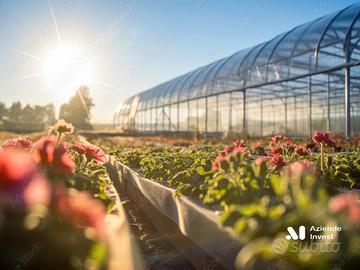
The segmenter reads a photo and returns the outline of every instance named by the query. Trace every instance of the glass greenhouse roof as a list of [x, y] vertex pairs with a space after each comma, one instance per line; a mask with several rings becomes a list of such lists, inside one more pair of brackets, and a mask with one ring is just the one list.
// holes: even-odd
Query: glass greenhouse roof
[[128, 99], [122, 108], [122, 113], [130, 113], [130, 108], [134, 100], [136, 100], [136, 110], [141, 110], [197, 98], [209, 96], [220, 93], [253, 88], [257, 86], [297, 79], [326, 71], [330, 71], [347, 64], [354, 65], [359, 63], [360, 56], [358, 54], [360, 30], [360, 4], [355, 4], [339, 11], [298, 26], [287, 32], [281, 34], [268, 41], [253, 47], [239, 51], [228, 57], [216, 61], [156, 86]]

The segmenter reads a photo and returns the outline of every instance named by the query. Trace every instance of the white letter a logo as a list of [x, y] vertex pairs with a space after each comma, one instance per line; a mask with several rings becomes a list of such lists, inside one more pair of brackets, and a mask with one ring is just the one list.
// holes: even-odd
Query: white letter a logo
[[299, 240], [304, 240], [305, 238], [305, 226], [301, 225], [303, 226], [299, 226], [299, 234], [297, 234], [293, 227], [287, 227], [288, 235], [286, 235], [286, 239], [289, 240], [291, 239], [296, 240], [301, 239]]

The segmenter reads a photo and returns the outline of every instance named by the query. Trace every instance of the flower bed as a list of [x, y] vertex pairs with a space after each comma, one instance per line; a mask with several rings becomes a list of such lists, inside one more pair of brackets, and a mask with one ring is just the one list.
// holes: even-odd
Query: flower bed
[[177, 196], [174, 189], [144, 178], [134, 171], [112, 158], [109, 165], [110, 175], [116, 185], [131, 198], [134, 203], [147, 217], [161, 233], [171, 241], [174, 245], [193, 265], [197, 269], [235, 269], [233, 263], [240, 248], [235, 236], [231, 230], [221, 226], [216, 212], [205, 208], [201, 206], [200, 202], [192, 200], [184, 196]]
[[107, 161], [105, 153], [99, 148], [83, 141], [72, 144], [64, 140], [65, 136], [73, 131], [72, 126], [60, 120], [52, 129], [48, 136], [44, 136], [35, 142], [27, 138], [3, 140], [0, 147], [0, 246], [2, 251], [0, 255], [0, 269], [115, 269], [141, 269], [141, 259], [134, 255], [133, 251], [134, 246], [129, 235], [129, 229], [119, 199], [114, 191], [106, 169], [103, 165]]
[[[286, 137], [274, 136], [270, 141], [269, 145], [263, 146], [257, 143], [250, 147], [243, 141], [238, 141], [225, 147], [216, 158], [212, 158], [218, 150], [217, 146], [205, 149], [205, 155], [201, 159], [201, 148], [173, 148], [108, 146], [118, 160], [132, 167], [140, 174], [154, 181], [177, 188], [175, 195], [185, 194], [201, 200], [203, 204], [222, 210], [220, 220], [224, 226], [230, 226], [238, 236], [239, 245], [243, 246], [235, 261], [236, 266], [240, 268], [249, 268], [265, 262], [275, 263], [287, 269], [313, 269], [318, 268], [327, 269], [335, 264], [341, 269], [352, 269], [360, 260], [360, 240], [358, 236], [360, 224], [360, 208], [359, 193], [354, 192], [339, 194], [339, 188], [351, 189], [359, 184], [359, 159], [358, 144], [351, 144], [340, 138], [331, 138], [328, 133], [316, 132], [311, 144], [299, 144]], [[336, 252], [328, 252], [307, 250], [305, 255], [300, 252], [293, 252], [291, 248], [285, 250], [281, 243], [286, 243], [286, 247], [302, 244], [300, 239], [286, 239], [286, 231], [288, 227], [306, 226], [306, 228], [330, 225], [342, 227], [342, 232], [336, 232], [327, 243], [333, 245], [340, 242], [341, 246]], [[325, 243], [319, 240], [307, 239], [305, 243], [311, 245], [320, 245]], [[125, 170], [122, 175], [123, 180], [128, 178], [130, 173]], [[327, 236], [322, 233], [319, 237]], [[125, 180], [122, 184], [127, 185]], [[144, 189], [139, 189], [144, 193]]]

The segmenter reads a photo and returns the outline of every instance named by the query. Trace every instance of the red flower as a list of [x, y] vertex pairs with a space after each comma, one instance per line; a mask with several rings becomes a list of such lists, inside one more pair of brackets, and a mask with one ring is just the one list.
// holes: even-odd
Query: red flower
[[98, 162], [98, 163], [103, 164], [107, 162], [107, 158], [105, 152], [100, 148], [96, 146], [86, 143], [81, 143], [79, 142], [74, 145], [73, 145], [72, 149], [80, 154], [84, 154], [86, 157], [86, 158], [90, 160], [93, 159]]
[[0, 151], [0, 190], [19, 192], [21, 192], [34, 177], [37, 173], [37, 168], [30, 156], [26, 153], [19, 151], [10, 150]]
[[236, 153], [240, 153], [245, 152], [246, 148], [246, 146], [244, 140], [238, 140], [233, 143], [235, 147], [234, 152]]
[[275, 155], [274, 157], [273, 155], [270, 161], [270, 164], [276, 168], [279, 169], [285, 166], [286, 164], [281, 155]]
[[320, 144], [322, 143], [328, 145], [329, 147], [336, 148], [336, 143], [330, 139], [330, 133], [328, 132], [324, 132], [316, 131], [313, 136], [312, 138], [314, 142]]
[[343, 193], [331, 199], [329, 203], [329, 210], [333, 213], [340, 213], [338, 212], [344, 211], [347, 215], [348, 219], [356, 223], [360, 224], [360, 196], [358, 193], [354, 192], [346, 192], [348, 193]]
[[218, 170], [220, 166], [219, 162], [215, 161], [213, 162], [212, 163], [212, 170]]
[[279, 135], [277, 135], [273, 136], [270, 140], [270, 145], [274, 145], [278, 144], [281, 139], [283, 139], [283, 136]]
[[224, 152], [229, 153], [230, 153], [234, 152], [235, 148], [235, 146], [231, 145], [229, 145], [224, 148]]
[[53, 136], [48, 136], [50, 137], [45, 137], [41, 139], [36, 143], [37, 149], [35, 155], [35, 159], [41, 164], [49, 167], [56, 173], [63, 175], [67, 175], [72, 173], [75, 168], [75, 165], [70, 156], [63, 143], [59, 143], [57, 147], [55, 147], [56, 138]]
[[24, 138], [17, 138], [19, 139], [9, 140], [3, 143], [0, 147], [1, 149], [16, 148], [30, 149], [33, 148], [34, 144], [31, 140]]
[[288, 148], [293, 147], [295, 146], [293, 141], [289, 139], [287, 140], [286, 140], [284, 144], [283, 143], [284, 147]]
[[309, 155], [309, 150], [306, 148], [302, 146], [296, 146], [295, 148], [295, 152], [300, 156], [305, 156]]
[[272, 157], [280, 155], [282, 153], [281, 148], [275, 148], [271, 149], [268, 153], [268, 156]]
[[67, 194], [64, 190], [59, 189], [57, 193], [57, 207], [60, 217], [64, 219], [65, 221], [69, 221], [79, 228], [93, 228], [98, 238], [102, 240], [106, 240], [106, 229], [104, 221], [105, 217], [105, 209], [103, 205], [100, 201], [93, 199], [88, 193], [84, 192], [79, 192], [75, 195], [71, 195]]
[[222, 161], [226, 160], [227, 155], [226, 152], [222, 152], [217, 156], [217, 160]]
[[246, 147], [245, 142], [244, 140], [236, 140], [234, 143], [235, 147], [238, 148], [242, 148]]

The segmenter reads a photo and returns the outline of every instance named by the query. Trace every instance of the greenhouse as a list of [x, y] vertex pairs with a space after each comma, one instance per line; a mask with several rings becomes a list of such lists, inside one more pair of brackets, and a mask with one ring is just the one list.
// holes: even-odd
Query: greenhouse
[[278, 133], [296, 136], [307, 136], [315, 130], [328, 130], [333, 133], [350, 137], [360, 133], [360, 69], [359, 65], [360, 55], [360, 4], [355, 4], [339, 11], [298, 26], [287, 32], [281, 34], [268, 41], [253, 47], [239, 51], [230, 56], [201, 67], [128, 98], [115, 114], [115, 123], [126, 132], [147, 133], [178, 133], [198, 131], [204, 133], [226, 133], [230, 132], [246, 134], [253, 136], [265, 136]]

